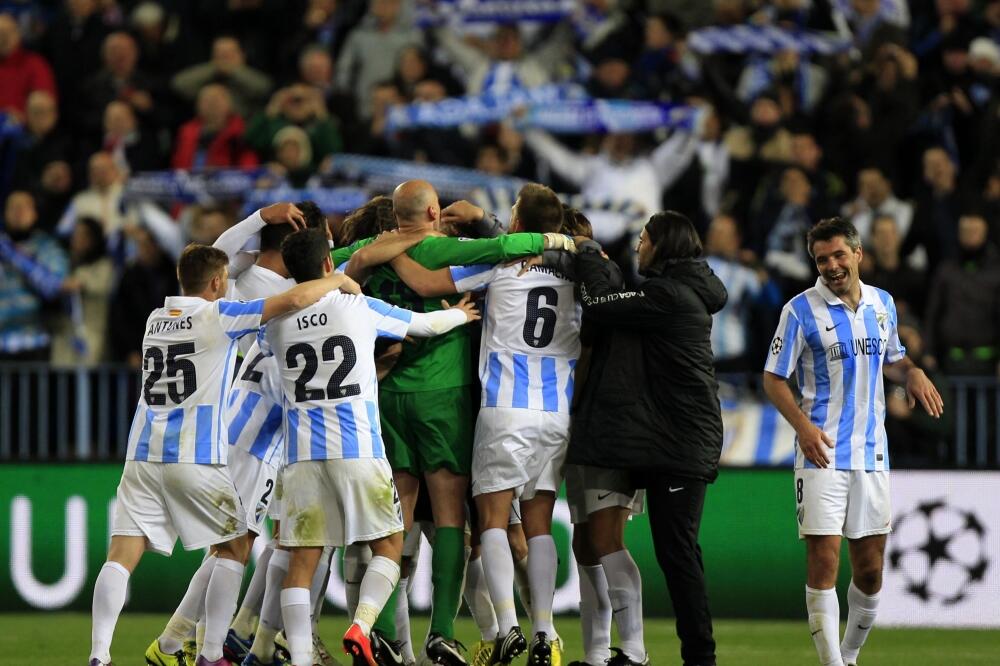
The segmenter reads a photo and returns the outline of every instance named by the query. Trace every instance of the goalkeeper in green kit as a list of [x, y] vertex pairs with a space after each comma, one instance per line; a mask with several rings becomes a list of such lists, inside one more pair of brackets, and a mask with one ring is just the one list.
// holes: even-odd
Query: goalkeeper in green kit
[[[471, 462], [474, 429], [479, 402], [472, 340], [466, 326], [443, 335], [405, 344], [394, 367], [380, 383], [379, 402], [383, 440], [401, 502], [405, 530], [410, 530], [421, 477], [426, 482], [433, 514], [435, 535], [432, 561], [433, 609], [425, 653], [431, 664], [466, 665], [454, 637], [454, 619], [460, 606], [465, 553], [466, 499]], [[413, 180], [399, 185], [393, 193], [393, 208], [400, 232], [391, 238], [363, 240], [332, 252], [335, 266], [348, 262], [351, 275], [372, 268], [365, 291], [392, 304], [422, 313], [443, 309], [440, 299], [423, 299], [407, 286], [388, 265], [381, 265], [405, 250], [409, 257], [429, 270], [472, 264], [498, 263], [555, 249], [572, 250], [572, 240], [559, 234], [519, 233], [477, 240], [446, 237], [439, 232], [440, 206], [435, 189], [425, 181]], [[383, 664], [403, 663], [395, 639], [395, 593], [377, 622], [372, 642]]]

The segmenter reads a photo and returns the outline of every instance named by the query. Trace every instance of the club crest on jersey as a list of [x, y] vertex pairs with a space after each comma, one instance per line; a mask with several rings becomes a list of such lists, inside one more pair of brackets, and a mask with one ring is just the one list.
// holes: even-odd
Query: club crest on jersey
[[877, 312], [875, 316], [876, 316], [876, 320], [880, 328], [883, 332], [886, 331], [888, 318], [888, 312]]

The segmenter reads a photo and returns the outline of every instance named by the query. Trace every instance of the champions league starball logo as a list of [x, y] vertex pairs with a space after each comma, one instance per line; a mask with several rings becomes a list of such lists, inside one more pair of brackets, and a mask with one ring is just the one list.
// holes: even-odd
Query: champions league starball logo
[[776, 356], [781, 352], [783, 345], [783, 341], [781, 337], [774, 337], [771, 347], [771, 353]]
[[934, 500], [920, 504], [897, 520], [888, 547], [888, 562], [891, 569], [904, 577], [906, 595], [915, 597], [926, 603], [935, 602], [945, 606], [952, 606], [963, 601], [973, 588], [982, 583], [990, 563], [987, 557], [987, 545], [983, 523], [973, 511], [950, 505], [941, 500]]

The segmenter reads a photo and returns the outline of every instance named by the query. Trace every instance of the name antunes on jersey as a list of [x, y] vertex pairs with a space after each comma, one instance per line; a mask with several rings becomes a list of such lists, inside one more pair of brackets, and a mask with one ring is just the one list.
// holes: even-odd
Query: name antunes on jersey
[[171, 319], [157, 320], [151, 323], [151, 324], [145, 335], [151, 335], [178, 330], [187, 330], [192, 328], [192, 317], [190, 316], [181, 319]]

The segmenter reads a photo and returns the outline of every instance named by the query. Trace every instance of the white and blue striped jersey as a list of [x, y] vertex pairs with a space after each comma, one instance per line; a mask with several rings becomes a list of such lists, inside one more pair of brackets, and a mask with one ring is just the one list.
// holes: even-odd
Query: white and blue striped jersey
[[374, 359], [375, 341], [379, 336], [400, 340], [407, 335], [413, 313], [372, 298], [345, 294], [335, 290], [312, 306], [270, 322], [258, 336], [261, 352], [276, 357], [285, 413], [283, 424], [287, 464], [311, 460], [366, 458], [385, 458], [379, 420], [377, 379]]
[[275, 358], [261, 353], [256, 338], [250, 347], [229, 394], [224, 416], [227, 440], [230, 446], [238, 447], [276, 469], [283, 463], [283, 412], [279, 370]]
[[[777, 330], [770, 347], [764, 370], [786, 378], [794, 373], [802, 397], [800, 406], [814, 424], [825, 432], [835, 444], [831, 469], [879, 471], [890, 469], [885, 428], [885, 400], [882, 373], [884, 363], [895, 363], [906, 355], [898, 337], [896, 308], [891, 296], [884, 290], [861, 284], [862, 297], [856, 310], [852, 311], [819, 278], [815, 286], [792, 298], [784, 307]], [[796, 445], [795, 468], [814, 468]]]
[[198, 297], [171, 296], [165, 299], [164, 306], [153, 311], [148, 318], [143, 343], [143, 389], [129, 435], [127, 460], [174, 463], [225, 464], [228, 446], [223, 435], [222, 414], [229, 381], [235, 364], [237, 339], [260, 329], [264, 303], [263, 299], [248, 302], [221, 300], [211, 302]]
[[575, 367], [580, 353], [581, 309], [575, 298], [574, 282], [556, 271], [535, 265], [524, 275], [519, 277], [520, 266], [474, 265], [450, 268], [458, 292], [486, 289], [486, 303], [483, 317], [479, 369], [482, 391], [481, 406], [531, 409], [569, 414], [573, 396]]
[[[227, 298], [247, 301], [274, 296], [282, 293], [295, 286], [295, 281], [290, 278], [286, 278], [275, 272], [253, 263], [239, 275], [235, 280], [231, 280], [227, 294]], [[256, 340], [255, 336], [248, 336], [241, 339], [238, 344], [240, 353], [246, 358], [248, 354], [250, 347]]]

